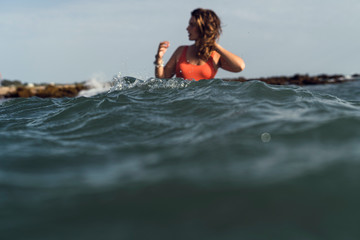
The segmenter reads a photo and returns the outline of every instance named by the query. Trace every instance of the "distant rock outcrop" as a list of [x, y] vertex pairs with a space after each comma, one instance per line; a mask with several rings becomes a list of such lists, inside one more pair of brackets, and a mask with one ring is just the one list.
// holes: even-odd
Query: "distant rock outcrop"
[[61, 85], [50, 85], [30, 86], [26, 86], [22, 85], [18, 86], [14, 86], [0, 87], [0, 97], [5, 98], [16, 98], [20, 97], [23, 98], [34, 97], [34, 96], [42, 98], [51, 98], [72, 97], [76, 97], [79, 93], [79, 92], [89, 88], [85, 84], [77, 83], [79, 84]]
[[325, 84], [342, 83], [342, 82], [354, 80], [356, 78], [360, 77], [359, 75], [355, 74], [350, 77], [346, 77], [343, 75], [329, 75], [323, 74], [315, 76], [304, 75], [296, 74], [296, 75], [288, 77], [289, 76], [278, 76], [263, 78], [264, 77], [258, 78], [254, 78], [250, 79], [242, 78], [243, 77], [232, 79], [225, 79], [228, 81], [238, 81], [243, 82], [247, 81], [256, 80], [265, 82], [269, 84], [278, 85], [306, 85]]

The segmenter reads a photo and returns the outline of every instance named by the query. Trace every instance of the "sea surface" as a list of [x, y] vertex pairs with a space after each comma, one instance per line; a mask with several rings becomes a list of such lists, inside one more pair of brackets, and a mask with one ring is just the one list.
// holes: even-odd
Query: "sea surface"
[[308, 240], [322, 239], [347, 240], [360, 238], [360, 79], [339, 84], [308, 86], [274, 86], [259, 81], [233, 82], [217, 79], [197, 82], [178, 79], [163, 80], [151, 78], [143, 80], [130, 77], [115, 76], [111, 86], [99, 93], [87, 92], [76, 98], [46, 99], [36, 98], [3, 100], [0, 104], [0, 240], [103, 239], [184, 239], [209, 240], [246, 239], [253, 240], [276, 239]]

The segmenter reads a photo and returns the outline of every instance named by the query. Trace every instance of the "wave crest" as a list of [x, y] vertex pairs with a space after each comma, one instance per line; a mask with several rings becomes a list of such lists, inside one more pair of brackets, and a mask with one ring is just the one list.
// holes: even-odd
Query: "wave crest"
[[151, 78], [144, 80], [133, 77], [128, 76], [122, 77], [121, 74], [117, 74], [119, 75], [114, 76], [112, 83], [112, 87], [110, 88], [109, 93], [116, 91], [120, 91], [129, 89], [138, 88], [143, 88], [148, 90], [161, 89], [180, 89], [188, 87], [192, 82], [192, 81], [185, 80], [177, 78], [169, 79], [165, 79]]

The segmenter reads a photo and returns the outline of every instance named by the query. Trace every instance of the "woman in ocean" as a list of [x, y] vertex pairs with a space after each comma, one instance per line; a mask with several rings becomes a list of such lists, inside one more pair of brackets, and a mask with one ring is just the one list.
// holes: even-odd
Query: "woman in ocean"
[[164, 67], [163, 57], [170, 45], [169, 41], [164, 41], [159, 44], [158, 51], [155, 57], [155, 76], [158, 78], [170, 78], [176, 75], [176, 77], [190, 80], [213, 79], [215, 76], [219, 68], [232, 72], [239, 72], [245, 69], [245, 64], [243, 59], [220, 46], [217, 42], [221, 33], [221, 25], [220, 20], [216, 14], [211, 10], [203, 9], [199, 8], [192, 11], [190, 20], [187, 28], [189, 40], [195, 41], [195, 44], [188, 46], [179, 46]]

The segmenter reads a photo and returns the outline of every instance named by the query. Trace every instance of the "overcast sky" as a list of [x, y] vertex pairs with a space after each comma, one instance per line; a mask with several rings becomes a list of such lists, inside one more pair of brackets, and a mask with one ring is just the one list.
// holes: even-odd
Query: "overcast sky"
[[46, 82], [66, 83], [79, 82], [97, 76], [108, 82], [116, 74], [120, 72], [124, 75], [145, 79], [153, 76], [153, 61], [159, 41], [168, 40], [172, 43], [165, 59], [169, 58], [178, 45], [192, 44], [187, 37], [186, 29], [191, 11], [197, 7], [212, 8], [222, 20], [223, 28], [220, 44], [227, 49], [241, 56], [246, 61], [246, 68], [243, 72], [235, 74], [220, 70], [217, 77], [258, 77], [279, 75], [335, 73], [346, 74], [359, 73], [360, 33], [360, 0], [325, 1], [311, 0], [186, 0], [179, 1], [165, 0], [60, 0], [27, 0], [0, 0], [0, 72], [3, 78], [35, 83]]

